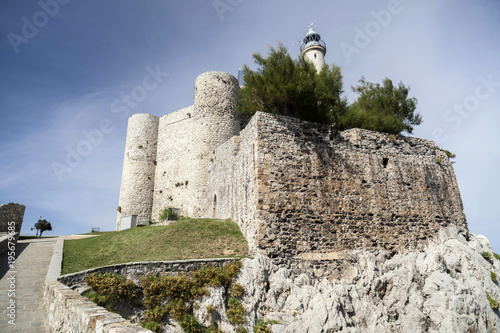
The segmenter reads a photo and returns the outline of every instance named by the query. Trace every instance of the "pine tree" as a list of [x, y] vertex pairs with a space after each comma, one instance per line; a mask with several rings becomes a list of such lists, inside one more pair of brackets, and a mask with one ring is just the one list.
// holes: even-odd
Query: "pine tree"
[[347, 104], [346, 99], [341, 97], [342, 91], [342, 75], [339, 67], [325, 65], [319, 74], [313, 65], [301, 58], [293, 60], [284, 46], [280, 44], [277, 49], [271, 47], [267, 59], [258, 54], [252, 55], [258, 67], [257, 71], [253, 71], [246, 64], [243, 69], [243, 79], [245, 83], [240, 94], [240, 104], [238, 109], [242, 114], [251, 115], [258, 111], [295, 117], [304, 120], [330, 124], [335, 123], [338, 117], [346, 111]]
[[347, 111], [339, 120], [339, 129], [356, 128], [360, 128], [395, 134], [406, 132], [410, 134], [413, 132], [413, 126], [422, 124], [422, 118], [420, 114], [415, 112], [417, 102], [416, 98], [408, 98], [409, 89], [401, 81], [396, 88], [390, 79], [385, 78], [382, 85], [367, 82], [363, 76], [358, 86], [351, 88], [356, 92], [360, 94], [357, 100], [348, 107]]

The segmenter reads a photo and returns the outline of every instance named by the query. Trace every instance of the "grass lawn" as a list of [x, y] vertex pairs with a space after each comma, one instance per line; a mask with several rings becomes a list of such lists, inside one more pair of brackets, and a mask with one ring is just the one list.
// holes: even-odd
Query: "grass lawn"
[[202, 258], [235, 257], [242, 257], [247, 255], [248, 251], [247, 243], [237, 224], [229, 220], [195, 219], [183, 219], [167, 226], [148, 226], [129, 229], [123, 231], [103, 233], [97, 237], [64, 241], [62, 275], [102, 266], [121, 263], [143, 261], [161, 261]]

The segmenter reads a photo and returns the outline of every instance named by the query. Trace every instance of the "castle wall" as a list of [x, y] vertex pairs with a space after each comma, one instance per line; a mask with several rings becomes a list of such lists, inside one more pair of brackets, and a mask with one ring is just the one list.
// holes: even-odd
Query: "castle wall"
[[257, 113], [258, 121], [257, 155], [256, 166], [258, 173], [255, 186], [258, 197], [255, 244], [258, 249], [275, 258], [282, 256], [314, 260], [328, 257], [328, 253], [350, 249], [375, 248], [396, 251], [417, 246], [424, 243], [441, 228], [455, 223], [463, 232], [468, 231], [458, 187], [452, 166], [444, 151], [438, 148], [430, 141], [357, 129], [331, 134], [328, 127], [291, 118], [261, 113]]
[[119, 203], [119, 210], [117, 218], [117, 230], [120, 230], [120, 223], [121, 217], [133, 215], [138, 215], [137, 220], [147, 219], [151, 219], [151, 214], [153, 202], [155, 170], [159, 119], [157, 116], [146, 114], [134, 114], [129, 119], [128, 123], [121, 185]]
[[257, 204], [257, 198], [255, 190], [255, 184], [257, 172], [255, 165], [257, 157], [255, 147], [257, 136], [258, 117], [254, 117], [238, 136], [235, 136], [224, 143], [216, 149], [213, 155], [209, 174], [208, 195], [212, 200], [211, 204], [212, 208], [211, 210], [212, 216], [220, 219], [231, 219], [237, 222], [242, 232], [249, 243], [249, 248], [253, 248], [255, 239], [256, 229], [254, 222], [256, 219], [255, 213]]
[[192, 182], [192, 168], [194, 161], [193, 147], [191, 143], [195, 134], [193, 131], [193, 111], [194, 107], [190, 106], [181, 110], [160, 117], [158, 132], [157, 161], [154, 189], [154, 196], [152, 214], [152, 219], [157, 221], [161, 211], [167, 207], [181, 208], [183, 216], [192, 216], [192, 199], [195, 195], [195, 188]]

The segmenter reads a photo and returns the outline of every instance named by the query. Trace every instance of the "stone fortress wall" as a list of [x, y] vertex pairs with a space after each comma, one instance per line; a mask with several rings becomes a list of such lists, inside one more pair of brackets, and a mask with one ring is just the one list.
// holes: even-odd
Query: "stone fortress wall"
[[467, 225], [453, 168], [445, 152], [430, 141], [357, 129], [333, 133], [329, 126], [258, 112], [242, 130], [236, 109], [239, 89], [237, 80], [227, 73], [207, 72], [196, 80], [195, 105], [162, 117], [141, 114], [130, 117], [127, 137], [117, 230], [122, 216], [138, 215], [138, 219], [158, 219], [159, 212], [166, 206], [181, 208], [185, 216], [231, 218], [238, 223], [249, 244], [251, 253], [262, 252], [279, 261], [287, 259], [325, 260], [335, 258], [340, 251], [364, 248], [377, 248], [395, 252], [423, 244], [440, 229], [453, 224], [466, 234]]

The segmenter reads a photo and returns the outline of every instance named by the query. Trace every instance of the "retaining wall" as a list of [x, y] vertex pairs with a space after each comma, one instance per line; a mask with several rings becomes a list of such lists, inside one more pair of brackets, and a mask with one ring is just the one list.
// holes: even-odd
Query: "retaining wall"
[[220, 258], [216, 259], [202, 259], [156, 262], [137, 262], [106, 266], [66, 275], [59, 277], [58, 281], [46, 282], [44, 290], [44, 300], [46, 309], [49, 316], [49, 324], [52, 332], [89, 332], [115, 333], [152, 332], [134, 324], [115, 313], [111, 313], [82, 296], [76, 290], [82, 291], [87, 288], [84, 282], [84, 276], [94, 273], [105, 273], [120, 274], [138, 285], [141, 281], [141, 277], [152, 274], [159, 274], [163, 273], [172, 274], [184, 273], [198, 270], [208, 265], [220, 267], [236, 259], [230, 258]]
[[68, 332], [91, 333], [97, 332], [108, 333], [146, 333], [151, 331], [143, 328], [137, 324], [133, 324], [119, 315], [108, 311], [92, 302], [67, 286], [60, 282], [56, 281], [52, 282], [46, 282], [44, 290], [44, 299], [46, 310], [48, 314], [49, 325], [51, 332]]

